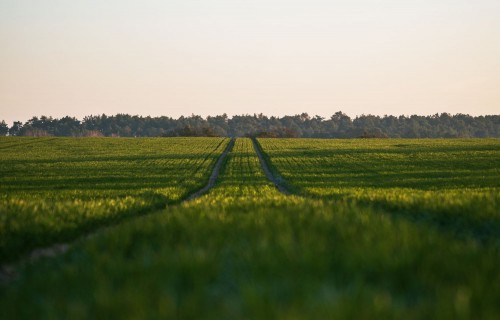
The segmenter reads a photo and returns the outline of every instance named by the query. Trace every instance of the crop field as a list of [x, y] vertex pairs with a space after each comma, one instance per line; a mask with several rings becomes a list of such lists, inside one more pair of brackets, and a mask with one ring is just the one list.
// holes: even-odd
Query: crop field
[[113, 223], [125, 217], [163, 208], [168, 204], [175, 203], [205, 184], [214, 163], [227, 144], [228, 139], [210, 138], [188, 139], [182, 138], [166, 140], [162, 139], [85, 139], [45, 138], [0, 138], [0, 263], [11, 260], [34, 248], [60, 241], [68, 241], [99, 226]]
[[377, 206], [395, 214], [445, 229], [469, 240], [491, 242], [500, 248], [500, 143], [498, 139], [423, 139], [355, 140], [260, 139], [260, 144], [271, 161], [275, 172], [281, 175], [295, 193], [316, 198], [334, 199], [372, 206]]
[[[5, 140], [2, 156], [2, 220], [8, 201], [17, 197], [30, 201], [44, 201], [52, 207], [70, 201], [70, 209], [62, 209], [52, 223], [55, 227], [62, 222], [60, 218], [78, 208], [72, 197], [77, 193], [85, 201], [135, 198], [145, 199], [144, 213], [167, 207], [150, 214], [131, 217], [97, 232], [90, 239], [82, 236], [94, 227], [80, 228], [68, 253], [18, 265], [16, 278], [0, 286], [0, 317], [8, 319], [166, 318], [171, 319], [315, 319], [497, 319], [500, 315], [500, 232], [499, 228], [500, 194], [500, 140], [348, 140], [258, 139], [255, 150], [251, 139], [238, 138], [227, 156], [215, 186], [202, 196], [185, 202], [187, 195], [205, 184], [217, 159], [228, 145], [228, 139], [169, 139], [105, 139]], [[10, 223], [28, 231], [16, 240], [23, 244], [24, 238], [52, 232], [49, 227], [35, 235], [24, 223], [22, 212], [9, 209]], [[275, 178], [291, 192], [282, 194], [266, 176], [257, 153], [262, 153]], [[76, 161], [87, 158], [103, 160], [101, 170], [92, 170], [85, 176], [96, 180], [75, 179], [90, 163]], [[46, 174], [32, 159], [49, 159]], [[22, 143], [32, 143], [33, 155], [29, 157]], [[88, 206], [80, 223], [94, 214]], [[151, 196], [159, 197], [161, 205], [151, 204]], [[45, 176], [53, 185], [39, 183]], [[68, 175], [55, 183], [57, 174]], [[37, 215], [51, 214], [49, 209]]]

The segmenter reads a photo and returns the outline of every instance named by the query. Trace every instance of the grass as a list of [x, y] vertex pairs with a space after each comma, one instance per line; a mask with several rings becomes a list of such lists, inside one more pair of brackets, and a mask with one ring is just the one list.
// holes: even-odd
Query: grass
[[380, 208], [395, 215], [419, 222], [451, 232], [455, 236], [492, 244], [500, 247], [500, 141], [496, 139], [440, 139], [432, 140], [424, 139], [324, 140], [286, 139], [258, 139], [272, 165], [275, 172], [283, 177], [295, 193], [309, 197], [353, 202], [359, 205]]
[[99, 226], [112, 224], [125, 218], [163, 208], [168, 204], [177, 203], [190, 193], [202, 187], [207, 181], [211, 168], [224, 149], [228, 140], [216, 138], [194, 139], [122, 139], [12, 138], [0, 138], [0, 161], [0, 263], [14, 260], [35, 248], [73, 239], [94, 230]]
[[[282, 196], [265, 177], [249, 139], [237, 139], [233, 151], [229, 154], [216, 186], [207, 194], [192, 201], [168, 207], [162, 212], [128, 220], [117, 226], [104, 230], [91, 239], [79, 242], [65, 255], [22, 266], [18, 280], [0, 290], [0, 308], [5, 318], [61, 318], [82, 319], [111, 317], [115, 318], [234, 319], [344, 319], [348, 318], [361, 319], [496, 319], [500, 314], [498, 299], [500, 295], [500, 251], [492, 241], [480, 242], [469, 236], [458, 237], [453, 233], [406, 217], [414, 214], [412, 207], [429, 201], [424, 198], [413, 203], [401, 201], [398, 195], [388, 196], [388, 203], [404, 203], [399, 207], [388, 207], [377, 204], [370, 205], [368, 199], [351, 192], [344, 199], [338, 192], [309, 194], [300, 185], [310, 170], [320, 171], [329, 167], [314, 168], [305, 156], [306, 165], [296, 172], [297, 178], [288, 180], [287, 171], [297, 159], [291, 158], [282, 167], [277, 153], [273, 153], [265, 141], [259, 140], [274, 166], [301, 195]], [[300, 140], [292, 140], [278, 152], [283, 156], [298, 143], [305, 144]], [[317, 153], [314, 162], [331, 161], [322, 158], [325, 146], [315, 146]], [[319, 185], [331, 183], [328, 179], [317, 179]], [[432, 188], [422, 188], [421, 192], [433, 192]], [[490, 203], [487, 197], [476, 201]], [[322, 189], [328, 191], [333, 186], [326, 186]], [[359, 149], [363, 149], [362, 143], [357, 141]]]

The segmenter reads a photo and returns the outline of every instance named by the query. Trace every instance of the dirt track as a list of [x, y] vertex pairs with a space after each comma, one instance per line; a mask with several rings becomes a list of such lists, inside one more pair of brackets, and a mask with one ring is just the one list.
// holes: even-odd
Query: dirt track
[[219, 175], [220, 171], [221, 168], [227, 155], [232, 149], [234, 145], [235, 141], [234, 137], [228, 144], [226, 148], [222, 154], [217, 161], [212, 172], [212, 173], [206, 186], [187, 197], [184, 201], [189, 201], [199, 197], [204, 194], [211, 188], [214, 186]]
[[252, 139], [254, 149], [259, 159], [262, 168], [266, 176], [269, 180], [273, 182], [273, 183], [280, 192], [286, 195], [292, 194], [291, 193], [284, 185], [284, 181], [280, 176], [276, 177], [272, 174], [262, 153], [260, 147], [257, 142], [255, 138]]

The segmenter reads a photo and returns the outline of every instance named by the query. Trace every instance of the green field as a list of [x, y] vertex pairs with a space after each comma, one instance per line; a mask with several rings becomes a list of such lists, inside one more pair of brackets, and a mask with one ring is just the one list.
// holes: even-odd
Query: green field
[[160, 139], [109, 139], [33, 138], [0, 138], [0, 263], [14, 259], [34, 248], [57, 242], [67, 241], [94, 230], [98, 227], [114, 223], [125, 217], [144, 213], [163, 208], [168, 204], [176, 203], [205, 184], [213, 165], [229, 140], [220, 138], [194, 138]]
[[500, 248], [500, 142], [496, 139], [424, 139], [328, 140], [284, 139], [261, 139], [260, 143], [273, 166], [275, 173], [281, 175], [294, 193], [309, 197], [354, 202], [361, 205], [380, 208], [392, 213], [439, 228], [472, 241], [491, 242]]
[[[250, 139], [238, 138], [226, 159], [216, 185], [206, 194], [191, 201], [179, 202], [205, 183], [215, 162], [227, 145], [228, 140], [214, 139], [9, 139], [1, 140], [1, 178], [2, 259], [12, 259], [16, 243], [26, 250], [34, 247], [30, 239], [49, 235], [46, 244], [55, 242], [58, 228], [74, 231], [72, 239], [78, 239], [66, 254], [18, 265], [18, 278], [0, 286], [0, 316], [5, 319], [60, 318], [83, 319], [93, 318], [262, 319], [402, 319], [496, 319], [500, 317], [500, 150], [500, 140], [343, 140], [259, 139], [259, 144], [275, 176], [280, 177], [292, 195], [281, 194], [265, 176]], [[110, 218], [87, 224], [94, 211], [90, 205], [79, 211], [75, 196], [83, 202], [101, 200], [107, 213], [124, 219]], [[44, 203], [49, 206], [69, 205], [53, 217], [50, 209], [38, 213], [10, 205], [13, 199]], [[143, 199], [145, 204], [115, 212], [113, 208], [126, 206], [128, 197]], [[49, 226], [32, 225], [33, 215], [49, 215]], [[99, 231], [90, 238], [81, 237], [100, 224], [116, 225]], [[66, 223], [65, 214], [79, 217], [76, 222]], [[13, 224], [19, 230], [14, 241], [10, 229]], [[93, 165], [103, 169], [89, 170]], [[192, 181], [182, 186], [179, 181]]]

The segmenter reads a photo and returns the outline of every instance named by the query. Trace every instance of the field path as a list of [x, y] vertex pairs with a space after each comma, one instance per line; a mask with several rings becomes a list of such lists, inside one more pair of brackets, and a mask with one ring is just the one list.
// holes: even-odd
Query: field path
[[255, 138], [252, 138], [254, 149], [259, 159], [262, 168], [266, 176], [276, 187], [280, 192], [286, 195], [290, 195], [292, 193], [285, 187], [283, 178], [274, 176], [270, 170], [268, 165], [262, 153], [260, 145], [258, 143]]
[[228, 144], [226, 148], [217, 161], [209, 178], [208, 182], [206, 186], [187, 197], [184, 201], [189, 201], [199, 197], [204, 194], [211, 188], [215, 185], [216, 182], [225, 159], [234, 146], [235, 140], [233, 137], [230, 142]]

